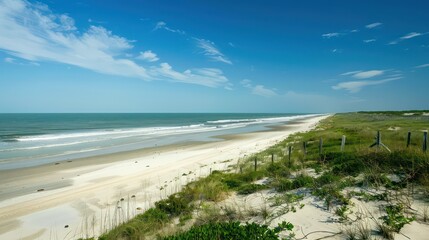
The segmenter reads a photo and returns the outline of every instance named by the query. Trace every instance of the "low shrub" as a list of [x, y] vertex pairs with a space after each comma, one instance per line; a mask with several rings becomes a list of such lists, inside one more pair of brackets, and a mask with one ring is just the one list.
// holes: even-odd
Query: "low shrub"
[[303, 187], [312, 187], [314, 184], [314, 179], [311, 177], [310, 176], [301, 174], [302, 175], [299, 175], [293, 180], [292, 185], [293, 189], [295, 189]]
[[191, 199], [187, 196], [181, 192], [176, 194], [170, 195], [167, 199], [161, 200], [155, 203], [155, 207], [161, 211], [162, 211], [171, 216], [177, 216], [183, 213], [186, 213], [192, 211], [192, 207], [190, 205], [192, 199]]
[[242, 195], [246, 195], [251, 194], [256, 192], [268, 188], [264, 185], [256, 184], [246, 184], [241, 186], [237, 189], [237, 193]]
[[255, 239], [262, 240], [275, 240], [280, 239], [278, 235], [281, 231], [286, 230], [293, 230], [293, 225], [289, 223], [284, 222], [274, 229], [270, 229], [267, 225], [261, 225], [254, 223], [247, 223], [242, 225], [238, 222], [219, 222], [215, 223], [210, 223], [192, 227], [191, 229], [186, 232], [163, 238], [166, 240], [186, 240], [197, 239], [201, 240], [224, 239], [246, 239], [251, 240]]
[[341, 177], [340, 176], [333, 173], [329, 171], [324, 173], [321, 176], [316, 179], [316, 183], [321, 186], [328, 184], [329, 184], [340, 181]]
[[149, 222], [159, 223], [161, 224], [166, 222], [169, 221], [169, 217], [167, 213], [158, 208], [150, 208], [142, 214], [137, 215], [135, 218], [136, 221]]
[[266, 169], [267, 172], [269, 176], [274, 177], [289, 177], [291, 173], [289, 168], [286, 166], [285, 166], [284, 162], [277, 162], [273, 164], [269, 164]]
[[280, 178], [282, 179], [277, 179], [272, 182], [272, 184], [276, 191], [281, 192], [283, 192], [288, 191], [293, 189], [293, 182], [288, 179]]
[[385, 207], [385, 211], [388, 214], [379, 218], [383, 220], [383, 223], [387, 226], [392, 230], [398, 233], [399, 233], [403, 226], [415, 220], [415, 218], [413, 217], [406, 217], [404, 214], [404, 210], [402, 204], [397, 204], [399, 205], [389, 205]]

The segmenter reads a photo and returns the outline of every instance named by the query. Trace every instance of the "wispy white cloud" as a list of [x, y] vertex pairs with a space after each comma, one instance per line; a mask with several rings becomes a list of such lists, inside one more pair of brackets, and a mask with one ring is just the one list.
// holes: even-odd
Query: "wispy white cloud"
[[144, 60], [150, 62], [155, 62], [159, 60], [160, 59], [156, 56], [158, 55], [154, 53], [150, 50], [148, 50], [143, 52], [142, 53], [141, 51], [139, 56], [137, 56], [137, 60], [138, 59]]
[[217, 87], [222, 86], [226, 89], [231, 90], [232, 85], [224, 75], [220, 69], [212, 68], [203, 68], [189, 69], [182, 72], [175, 71], [168, 63], [161, 63], [159, 67], [152, 67], [151, 71], [153, 75], [163, 77], [169, 79], [173, 82], [177, 82], [202, 85], [209, 87]]
[[357, 79], [365, 79], [370, 78], [384, 74], [384, 71], [382, 70], [371, 70], [369, 71], [365, 71], [354, 74], [351, 76]]
[[166, 23], [162, 21], [160, 21], [156, 23], [154, 30], [163, 29], [166, 27]]
[[247, 79], [243, 79], [240, 83], [241, 85], [247, 88], [251, 88], [253, 87], [252, 82], [251, 80]]
[[265, 97], [270, 97], [277, 96], [277, 93], [274, 91], [265, 87], [262, 85], [257, 85], [253, 87], [252, 92], [253, 94]]
[[6, 57], [5, 59], [4, 57], [4, 62], [9, 63], [15, 63], [16, 59], [14, 58]]
[[154, 30], [164, 29], [165, 30], [173, 33], [177, 33], [183, 35], [187, 34], [186, 33], [185, 31], [178, 29], [173, 29], [169, 27], [168, 27], [166, 23], [162, 21], [160, 21], [156, 23]]
[[195, 39], [197, 43], [197, 47], [198, 47], [203, 50], [203, 54], [207, 56], [214, 61], [221, 62], [228, 64], [232, 64], [232, 62], [215, 46], [214, 42], [204, 39], [195, 38]]
[[369, 43], [374, 42], [377, 40], [375, 39], [367, 39], [362, 41], [365, 43]]
[[323, 39], [324, 38], [329, 38], [327, 39], [340, 36], [341, 34], [337, 32], [332, 32], [334, 33], [328, 33], [322, 34]]
[[409, 33], [401, 37], [400, 38], [400, 39], [405, 40], [405, 39], [409, 39], [423, 35], [424, 34], [416, 32], [412, 32], [410, 33]]
[[384, 23], [376, 22], [374, 23], [372, 23], [365, 26], [367, 29], [372, 29], [380, 26]]
[[359, 71], [354, 71], [346, 72], [339, 75], [343, 76], [346, 76], [351, 75], [362, 72], [363, 71], [357, 70]]
[[335, 32], [327, 33], [321, 35], [323, 39], [324, 38], [329, 39], [331, 38], [343, 36], [350, 34], [356, 33], [359, 32], [359, 29], [353, 29], [351, 30], [344, 30], [339, 32]]
[[228, 42], [228, 45], [232, 47], [236, 47], [235, 46], [232, 42]]
[[320, 35], [323, 37], [321, 38], [326, 38], [328, 39], [336, 37], [344, 36], [350, 34], [356, 33], [359, 32], [359, 29], [354, 29], [350, 30], [345, 30], [338, 32], [333, 32], [327, 33]]
[[390, 82], [396, 80], [403, 78], [401, 77], [390, 77], [392, 78], [381, 79], [383, 80], [371, 81], [367, 81], [369, 80], [363, 81], [357, 81], [341, 82], [334, 86], [332, 86], [332, 89], [337, 90], [345, 90], [350, 92], [351, 93], [357, 93], [365, 87], [374, 85], [378, 85]]
[[243, 86], [250, 89], [252, 94], [261, 96], [266, 97], [273, 97], [278, 95], [274, 90], [266, 88], [265, 86], [261, 85], [253, 85], [252, 81], [247, 79], [245, 79], [240, 82], [242, 86]]
[[[402, 78], [401, 72], [393, 69], [387, 70], [378, 70], [360, 71], [362, 70], [346, 72], [339, 75], [342, 76], [351, 77], [355, 79], [360, 79], [356, 81], [347, 81], [341, 82], [333, 86], [332, 85], [332, 89], [337, 90], [345, 90], [351, 92], [349, 93], [354, 93], [358, 92], [363, 88], [369, 86], [383, 84], [392, 81], [397, 80]], [[383, 79], [373, 80], [364, 80], [366, 79], [378, 77], [383, 75], [387, 73], [391, 73]]]
[[364, 79], [371, 78], [377, 76], [379, 76], [385, 73], [385, 71], [383, 70], [370, 70], [368, 71], [353, 71], [340, 74], [342, 76], [348, 76], [350, 75], [354, 78], [359, 79]]
[[41, 65], [37, 62], [27, 61], [19, 61], [18, 59], [9, 57], [5, 57], [7, 58], [4, 58], [4, 62], [11, 64], [16, 64], [24, 66], [39, 66]]
[[104, 21], [99, 21], [89, 18], [88, 21], [89, 23], [94, 24], [105, 24], [108, 22]]
[[411, 32], [407, 34], [403, 36], [402, 36], [399, 38], [390, 42], [389, 41], [389, 45], [395, 45], [402, 41], [417, 37], [422, 36], [428, 34], [429, 34], [429, 32], [423, 33], [415, 32]]
[[429, 67], [429, 62], [428, 64], [424, 64], [416, 66], [414, 67], [417, 68], [424, 68]]
[[[221, 70], [204, 68], [188, 70], [182, 73], [173, 70], [171, 66], [166, 63], [155, 66], [142, 66], [133, 61], [130, 52], [133, 48], [132, 41], [114, 34], [105, 28], [98, 26], [91, 26], [85, 31], [78, 30], [72, 18], [66, 15], [53, 13], [47, 5], [19, 0], [2, 0], [0, 4], [0, 49], [15, 57], [30, 61], [49, 62], [54, 62], [72, 65], [105, 74], [137, 78], [145, 80], [164, 80], [195, 84], [211, 87], [221, 87], [230, 88], [230, 83]], [[154, 61], [158, 56], [146, 51], [146, 59]], [[167, 28], [161, 23], [159, 27]], [[145, 58], [144, 52], [142, 57]]]

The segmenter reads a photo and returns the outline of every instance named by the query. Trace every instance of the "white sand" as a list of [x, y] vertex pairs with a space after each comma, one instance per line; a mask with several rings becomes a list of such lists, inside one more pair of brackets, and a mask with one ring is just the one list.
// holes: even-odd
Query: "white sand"
[[[17, 192], [21, 187], [27, 189], [31, 187], [44, 188], [44, 191], [34, 191], [5, 199], [0, 202], [0, 239], [72, 239], [97, 235], [119, 222], [124, 221], [152, 206], [154, 202], [179, 190], [185, 184], [199, 177], [209, 174], [210, 170], [226, 169], [228, 165], [236, 163], [239, 158], [258, 152], [285, 138], [290, 134], [299, 131], [306, 131], [314, 127], [318, 121], [328, 116], [320, 116], [307, 119], [292, 127], [279, 130], [246, 134], [223, 141], [171, 148], [167, 148], [137, 156], [124, 154], [120, 161], [115, 161], [108, 163], [61, 169], [62, 164], [57, 171], [47, 174], [32, 172], [31, 176], [22, 178], [17, 182], [3, 180], [5, 184], [1, 183], [0, 194], [5, 189], [9, 190], [15, 188]], [[53, 188], [43, 187], [43, 183], [59, 184]]]
[[[245, 216], [242, 222], [255, 222], [268, 225], [272, 228], [277, 227], [279, 223], [284, 221], [292, 223], [295, 226], [291, 232], [286, 231], [281, 233], [281, 237], [286, 237], [292, 232], [296, 239], [305, 239], [309, 240], [324, 239], [331, 239], [336, 240], [349, 239], [348, 232], [358, 233], [358, 228], [362, 228], [367, 230], [371, 236], [371, 239], [383, 239], [377, 232], [377, 224], [382, 224], [381, 216], [385, 215], [383, 208], [387, 203], [384, 201], [372, 201], [366, 202], [355, 197], [351, 198], [352, 203], [346, 213], [348, 220], [340, 222], [340, 218], [335, 212], [338, 207], [334, 205], [328, 210], [323, 200], [318, 199], [305, 189], [299, 189], [288, 192], [293, 195], [298, 194], [304, 196], [302, 200], [290, 203], [284, 203], [278, 206], [274, 205], [274, 196], [280, 196], [287, 193], [278, 193], [272, 190], [266, 190], [251, 194], [246, 196], [233, 194], [227, 199], [219, 204], [223, 209], [234, 209]], [[404, 226], [399, 233], [394, 233], [394, 240], [423, 240], [428, 239], [429, 229], [429, 224], [423, 221], [424, 208], [427, 212], [429, 208], [428, 203], [421, 200], [411, 202], [411, 209], [415, 210], [411, 214], [416, 216], [416, 220]], [[261, 211], [265, 211], [269, 215], [265, 220], [261, 216]], [[257, 212], [259, 216], [251, 217], [251, 212]], [[359, 188], [355, 188], [354, 191], [366, 190]], [[294, 205], [295, 211], [291, 210]]]

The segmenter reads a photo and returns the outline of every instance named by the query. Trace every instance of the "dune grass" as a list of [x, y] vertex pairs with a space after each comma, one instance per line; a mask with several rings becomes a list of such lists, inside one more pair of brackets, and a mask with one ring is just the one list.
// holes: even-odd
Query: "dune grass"
[[[225, 199], [232, 191], [244, 195], [253, 193], [266, 189], [272, 189], [280, 193], [285, 192], [284, 198], [280, 197], [272, 201], [278, 204], [295, 201], [300, 197], [291, 195], [288, 191], [301, 188], [309, 189], [313, 195], [323, 200], [328, 211], [336, 206], [335, 211], [342, 221], [347, 221], [348, 206], [352, 196], [358, 196], [370, 201], [389, 201], [390, 205], [386, 206], [386, 215], [378, 220], [380, 235], [389, 238], [414, 219], [404, 215], [404, 210], [407, 206], [392, 200], [387, 191], [397, 191], [408, 188], [419, 188], [424, 197], [429, 197], [429, 154], [422, 151], [423, 131], [429, 128], [429, 116], [423, 115], [420, 110], [414, 116], [403, 112], [368, 112], [337, 114], [324, 120], [312, 131], [292, 135], [283, 141], [259, 153], [242, 160], [234, 167], [224, 172], [214, 171], [208, 176], [188, 184], [183, 190], [158, 202], [149, 210], [103, 234], [99, 239], [141, 239], [150, 238], [185, 239], [193, 234], [206, 233], [207, 226], [211, 226], [220, 231], [231, 231], [231, 224], [214, 224], [218, 222], [241, 220], [233, 209], [219, 209], [215, 210], [205, 203], [216, 203]], [[169, 225], [174, 225], [173, 219], [178, 219], [182, 222], [190, 221], [195, 212], [205, 208], [208, 217], [203, 221], [196, 221], [190, 232], [171, 236], [166, 236], [162, 229]], [[387, 189], [386, 193], [373, 195], [363, 192], [353, 192], [347, 195], [341, 190], [351, 186], [369, 187]], [[368, 148], [374, 142], [377, 130], [381, 131], [382, 141], [392, 152], [376, 147]], [[344, 151], [340, 151], [341, 137], [346, 135], [346, 143]], [[406, 147], [407, 134], [411, 131], [411, 145]], [[356, 228], [357, 234], [368, 235], [368, 231]], [[267, 179], [263, 185], [254, 182], [261, 179]], [[323, 147], [320, 153], [319, 141], [322, 137]], [[288, 156], [288, 147], [292, 146], [292, 155]], [[208, 235], [199, 239], [211, 239], [214, 235]], [[256, 171], [253, 164], [256, 157], [258, 165]], [[393, 176], [399, 179], [394, 181], [387, 176]], [[258, 232], [260, 226], [251, 226]], [[412, 190], [410, 196], [415, 197]], [[179, 233], [184, 228], [178, 228]], [[354, 235], [348, 230], [348, 235]], [[315, 174], [309, 175], [310, 170]], [[243, 225], [244, 229], [250, 225]], [[306, 151], [303, 149], [306, 142]]]

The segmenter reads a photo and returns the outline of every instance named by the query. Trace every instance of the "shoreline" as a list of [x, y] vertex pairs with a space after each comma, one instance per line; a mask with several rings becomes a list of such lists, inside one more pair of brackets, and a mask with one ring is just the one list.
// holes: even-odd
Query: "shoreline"
[[[134, 128], [130, 126], [119, 127], [112, 129], [76, 129], [75, 131], [55, 132], [43, 134], [43, 129], [39, 135], [23, 135], [10, 133], [10, 135], [0, 136], [0, 142], [9, 142], [8, 138], [13, 138], [14, 140], [4, 145], [0, 144], [0, 152], [5, 153], [0, 160], [0, 171], [41, 166], [63, 162], [122, 152], [127, 152], [147, 148], [151, 148], [179, 144], [186, 142], [206, 142], [220, 140], [217, 136], [224, 135], [232, 135], [250, 132], [264, 131], [274, 125], [279, 125], [311, 117], [323, 115], [317, 114], [290, 115], [286, 116], [270, 118], [263, 118], [230, 120], [208, 121], [201, 124], [187, 125], [187, 123], [182, 123], [185, 125], [171, 126], [165, 125], [140, 127]], [[58, 141], [53, 142], [53, 139], [58, 139]]]
[[[136, 150], [74, 160], [70, 162], [64, 162], [23, 169], [13, 170], [8, 174], [1, 174], [0, 182], [2, 182], [0, 204], [0, 215], [5, 216], [0, 222], [0, 238], [11, 239], [29, 237], [33, 239], [50, 237], [53, 232], [57, 238], [73, 239], [99, 234], [110, 226], [135, 215], [150, 207], [154, 202], [179, 190], [185, 184], [199, 177], [206, 176], [212, 170], [222, 170], [242, 157], [262, 150], [295, 132], [308, 130], [329, 114], [290, 122], [286, 125], [272, 127], [264, 131], [240, 134], [217, 136], [221, 140], [212, 142], [193, 142]], [[128, 201], [132, 206], [126, 206], [127, 215], [113, 222], [109, 218], [109, 223], [98, 215], [115, 213], [118, 205]], [[85, 229], [83, 222], [92, 216], [96, 218], [92, 224], [92, 230]], [[22, 190], [22, 185], [27, 188]]]

